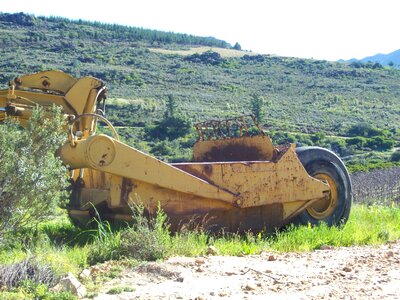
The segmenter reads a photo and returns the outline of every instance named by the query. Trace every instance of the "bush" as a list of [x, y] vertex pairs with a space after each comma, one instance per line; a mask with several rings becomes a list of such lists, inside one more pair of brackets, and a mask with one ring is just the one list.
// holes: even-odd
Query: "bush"
[[186, 56], [183, 60], [195, 63], [199, 63], [209, 65], [214, 65], [214, 66], [223, 64], [225, 61], [218, 52], [214, 52], [210, 50], [200, 54], [198, 53], [188, 56]]
[[346, 145], [349, 146], [355, 146], [355, 148], [360, 149], [361, 149], [365, 146], [367, 142], [366, 138], [362, 137], [353, 137], [355, 138], [350, 138], [346, 140]]
[[383, 151], [389, 150], [393, 148], [395, 142], [394, 141], [394, 140], [386, 138], [383, 136], [377, 136], [366, 140], [368, 141], [367, 142], [367, 147], [368, 147], [374, 150]]
[[315, 145], [321, 145], [325, 139], [326, 137], [324, 133], [320, 132], [314, 134], [313, 133], [310, 137], [312, 141], [314, 144]]
[[282, 144], [287, 144], [294, 143], [296, 140], [295, 135], [294, 137], [291, 133], [283, 132], [272, 132], [271, 135], [271, 137], [274, 141], [274, 143], [279, 145]]
[[24, 282], [29, 281], [38, 284], [45, 284], [49, 286], [53, 286], [57, 283], [59, 279], [54, 271], [50, 266], [42, 264], [34, 257], [30, 257], [20, 262], [4, 266], [0, 268], [0, 288], [5, 287], [10, 288], [18, 286]]
[[174, 150], [171, 146], [169, 142], [166, 140], [159, 142], [154, 145], [151, 150], [151, 153], [156, 156], [159, 157], [167, 156], [171, 156], [175, 154]]
[[394, 162], [400, 162], [400, 151], [398, 151], [394, 152], [391, 156], [391, 161]]
[[157, 124], [153, 126], [150, 126], [146, 128], [147, 133], [153, 138], [162, 139], [162, 140], [167, 139], [173, 140], [186, 135], [191, 132], [192, 125], [189, 119], [185, 117], [177, 115], [179, 116], [166, 117]]
[[366, 123], [361, 123], [353, 125], [348, 129], [346, 135], [354, 137], [358, 136], [367, 137], [372, 137], [382, 135], [384, 134], [384, 131], [377, 128], [376, 128], [370, 124]]
[[345, 154], [346, 148], [346, 141], [342, 139], [330, 139], [329, 141], [331, 150], [338, 154], [338, 155], [342, 156]]
[[24, 226], [32, 227], [55, 213], [57, 206], [66, 198], [67, 176], [67, 171], [59, 158], [55, 157], [55, 151], [67, 140], [63, 128], [64, 120], [60, 110], [54, 106], [48, 118], [49, 113], [39, 108], [35, 109], [26, 127], [22, 130], [18, 124], [8, 118], [0, 128], [0, 159], [1, 163], [0, 174], [0, 235], [20, 229]]
[[121, 232], [121, 251], [125, 256], [139, 260], [152, 261], [165, 258], [168, 249], [170, 237], [168, 227], [166, 223], [167, 218], [164, 212], [159, 207], [156, 217], [146, 217], [144, 213], [144, 209], [140, 206], [136, 207], [132, 207], [135, 224]]
[[88, 263], [91, 265], [110, 260], [117, 260], [125, 257], [143, 261], [152, 261], [164, 258], [167, 254], [168, 250], [170, 237], [169, 228], [166, 222], [167, 217], [163, 211], [159, 208], [155, 217], [148, 215], [142, 206], [136, 205], [132, 208], [132, 223], [126, 224], [121, 228], [111, 226], [110, 222], [95, 220], [97, 228], [89, 231], [93, 237], [93, 242], [90, 246], [88, 257]]

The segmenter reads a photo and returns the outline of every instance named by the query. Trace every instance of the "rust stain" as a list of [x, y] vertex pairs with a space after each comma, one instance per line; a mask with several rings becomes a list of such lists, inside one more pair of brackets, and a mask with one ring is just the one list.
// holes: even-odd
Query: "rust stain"
[[174, 213], [174, 211], [166, 211], [171, 225], [171, 230], [178, 231], [189, 224], [195, 228], [202, 228], [208, 231], [215, 232], [237, 232], [242, 233], [250, 231], [257, 232], [265, 230], [266, 232], [271, 233], [275, 232], [275, 229], [284, 225], [289, 220], [283, 220], [283, 208], [282, 204], [271, 204], [261, 206], [245, 208], [238, 208], [238, 207], [228, 210], [194, 210], [192, 214], [183, 215]]
[[217, 147], [213, 147], [210, 151], [206, 152], [200, 160], [207, 162], [230, 161], [235, 161], [258, 160], [263, 160], [264, 158], [263, 154], [258, 147], [250, 147], [239, 143], [231, 144], [221, 148]]
[[204, 170], [204, 172], [209, 178], [212, 174], [213, 170], [211, 165], [206, 165], [203, 170]]
[[130, 179], [124, 177], [122, 181], [121, 192], [121, 202], [129, 204], [129, 195], [132, 191], [133, 187], [132, 183]]

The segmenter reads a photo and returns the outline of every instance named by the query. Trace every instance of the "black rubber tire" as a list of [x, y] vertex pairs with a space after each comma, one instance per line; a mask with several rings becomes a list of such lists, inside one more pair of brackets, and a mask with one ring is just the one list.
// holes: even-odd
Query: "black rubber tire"
[[297, 224], [301, 224], [305, 225], [309, 223], [315, 225], [323, 222], [330, 226], [338, 226], [346, 223], [348, 219], [352, 203], [352, 188], [350, 176], [343, 162], [336, 154], [329, 150], [318, 147], [302, 147], [295, 149], [299, 159], [310, 176], [314, 176], [318, 174], [323, 174], [329, 176], [335, 183], [338, 197], [336, 205], [331, 214], [323, 219], [317, 219], [311, 215], [305, 210], [295, 217], [294, 222]]

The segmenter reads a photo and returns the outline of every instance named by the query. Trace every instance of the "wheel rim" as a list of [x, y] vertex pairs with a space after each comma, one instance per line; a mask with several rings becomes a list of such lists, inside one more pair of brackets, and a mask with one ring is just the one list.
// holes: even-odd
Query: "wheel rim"
[[324, 181], [328, 184], [330, 188], [330, 192], [329, 196], [323, 199], [317, 201], [307, 208], [307, 212], [309, 213], [311, 217], [318, 220], [322, 220], [330, 216], [334, 210], [336, 206], [338, 201], [338, 197], [337, 188], [335, 181], [327, 174], [320, 173], [312, 176], [315, 178]]

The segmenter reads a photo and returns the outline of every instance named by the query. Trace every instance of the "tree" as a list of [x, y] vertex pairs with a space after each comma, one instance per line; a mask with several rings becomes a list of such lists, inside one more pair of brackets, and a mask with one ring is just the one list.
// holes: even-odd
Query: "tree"
[[177, 115], [177, 116], [165, 118], [156, 124], [147, 128], [147, 132], [152, 138], [156, 138], [162, 140], [168, 139], [173, 140], [186, 135], [191, 132], [192, 125], [189, 119], [181, 115]]
[[233, 47], [233, 49], [237, 50], [241, 50], [241, 46], [237, 41]]
[[67, 194], [65, 190], [68, 182], [67, 171], [59, 158], [55, 156], [55, 152], [66, 140], [63, 117], [60, 109], [54, 107], [50, 113], [39, 108], [35, 109], [26, 127], [21, 129], [15, 121], [8, 119], [0, 127], [0, 160], [1, 164], [0, 173], [0, 236], [8, 232], [21, 229], [24, 225], [32, 227], [53, 215], [58, 204], [65, 200]]
[[172, 95], [168, 95], [168, 97], [166, 105], [166, 110], [164, 116], [166, 118], [170, 117], [174, 117], [178, 106], [176, 102], [174, 97]]
[[159, 121], [154, 125], [148, 126], [146, 129], [147, 132], [151, 137], [163, 140], [167, 139], [172, 140], [182, 137], [191, 132], [192, 125], [189, 119], [178, 112], [179, 107], [176, 102], [174, 97], [172, 95], [168, 95], [168, 97], [166, 105], [166, 109], [164, 113], [164, 118], [160, 121]]
[[252, 95], [252, 98], [250, 104], [250, 108], [251, 112], [255, 117], [257, 121], [257, 122], [261, 123], [263, 121], [264, 117], [264, 99], [261, 97], [257, 95]]

